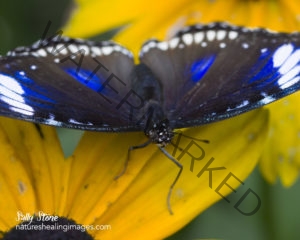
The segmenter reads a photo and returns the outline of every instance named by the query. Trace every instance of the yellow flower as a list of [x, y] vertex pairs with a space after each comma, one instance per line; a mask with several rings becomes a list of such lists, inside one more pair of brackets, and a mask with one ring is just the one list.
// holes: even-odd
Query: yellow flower
[[[117, 33], [114, 39], [130, 49], [133, 50], [136, 56], [143, 42], [153, 37], [163, 40], [169, 38], [179, 29], [186, 25], [198, 23], [207, 23], [215, 21], [226, 21], [237, 25], [241, 25], [251, 27], [262, 27], [278, 31], [291, 32], [300, 30], [300, 1], [280, 0], [268, 1], [260, 0], [256, 1], [248, 0], [227, 0], [229, 1], [217, 0], [213, 1], [205, 0], [198, 1], [192, 0], [162, 1], [127, 1], [115, 0], [110, 2], [102, 1], [77, 1], [78, 7], [65, 29], [65, 34], [78, 37], [86, 37], [94, 35], [112, 28], [123, 27], [123, 29]], [[270, 111], [270, 122], [269, 139], [260, 162], [260, 168], [264, 176], [270, 183], [274, 183], [279, 176], [284, 186], [290, 186], [295, 182], [299, 174], [300, 158], [300, 137], [299, 133], [300, 129], [299, 113], [297, 105], [300, 100], [300, 93], [296, 93], [267, 107]], [[89, 21], [88, 25], [83, 21]]]
[[[268, 141], [267, 148], [265, 144], [267, 138], [269, 117], [268, 110], [259, 109], [234, 118], [203, 126], [183, 130], [183, 135], [177, 134], [174, 140], [180, 140], [178, 150], [171, 145], [165, 148], [172, 155], [177, 150], [173, 157], [183, 164], [183, 172], [173, 190], [170, 200], [173, 216], [168, 212], [167, 197], [169, 189], [179, 170], [154, 144], [131, 152], [128, 168], [120, 178], [114, 179], [123, 169], [129, 147], [139, 145], [147, 140], [143, 133], [85, 133], [73, 155], [65, 160], [55, 133], [51, 127], [42, 126], [38, 128], [32, 124], [3, 118], [0, 122], [0, 149], [1, 153], [0, 188], [0, 206], [7, 210], [0, 213], [0, 231], [5, 232], [17, 225], [16, 216], [18, 211], [34, 215], [41, 211], [52, 215], [73, 219], [76, 223], [88, 226], [111, 226], [108, 230], [88, 230], [95, 239], [161, 239], [175, 232], [217, 201], [224, 198], [241, 184], [254, 169], [263, 150], [265, 156], [276, 142]], [[75, 37], [86, 37], [114, 28], [125, 26], [123, 30], [116, 35], [115, 40], [137, 53], [142, 43], [150, 37], [166, 39], [183, 26], [199, 22], [226, 21], [241, 25], [269, 27], [278, 30], [294, 30], [300, 28], [297, 16], [299, 7], [291, 1], [244, 1], [236, 0], [222, 1], [131, 1], [77, 1], [78, 7], [63, 34]], [[270, 106], [271, 118], [271, 126], [274, 130], [284, 127], [275, 125], [274, 111]], [[294, 103], [299, 95], [295, 95], [284, 100]], [[194, 139], [206, 139], [211, 142], [207, 144]], [[273, 181], [280, 166], [277, 167], [274, 174], [269, 179]], [[291, 116], [285, 112], [282, 108], [282, 116]], [[200, 159], [192, 161], [191, 155]], [[228, 206], [235, 207], [235, 203], [230, 202]], [[262, 168], [265, 173], [271, 169]], [[268, 158], [267, 165], [272, 165]], [[281, 8], [288, 9], [282, 13]]]
[[[191, 157], [185, 153], [180, 161], [184, 166], [184, 171], [174, 189], [171, 199], [171, 206], [174, 214], [170, 215], [167, 206], [166, 199], [169, 187], [178, 172], [178, 168], [153, 145], [132, 152], [127, 172], [117, 180], [113, 180], [123, 168], [127, 150], [131, 146], [146, 141], [143, 133], [126, 133], [118, 134], [89, 132], [85, 133], [74, 153], [71, 157], [64, 159], [57, 137], [53, 128], [46, 126], [37, 127], [33, 124], [4, 118], [0, 118], [0, 135], [1, 157], [0, 184], [1, 208], [6, 210], [0, 212], [0, 231], [5, 232], [17, 225], [17, 212], [27, 213], [31, 215], [41, 212], [55, 216], [65, 217], [85, 226], [110, 226], [110, 229], [89, 231], [95, 239], [160, 239], [170, 235], [186, 224], [201, 212], [217, 201], [231, 192], [230, 187], [235, 188], [245, 179], [255, 166], [266, 136], [268, 113], [263, 110], [257, 110], [237, 117], [233, 126], [230, 119], [219, 123], [186, 130], [184, 135], [195, 136], [194, 132], [201, 133], [202, 138], [210, 139], [211, 144], [198, 143], [202, 148], [193, 145], [193, 156], [201, 156], [205, 153], [202, 160], [194, 162], [193, 171], [190, 170], [191, 164]], [[198, 178], [197, 176], [211, 160], [209, 168], [222, 167], [227, 169], [213, 171], [211, 181], [207, 170]], [[191, 143], [191, 139], [181, 137], [180, 146], [184, 148]], [[167, 149], [171, 154], [175, 149], [168, 145]]]

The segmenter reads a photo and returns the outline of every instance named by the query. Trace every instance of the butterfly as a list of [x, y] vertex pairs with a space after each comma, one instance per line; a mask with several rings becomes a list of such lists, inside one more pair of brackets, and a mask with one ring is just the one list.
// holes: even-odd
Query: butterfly
[[191, 127], [226, 119], [265, 105], [300, 90], [300, 33], [279, 33], [257, 28], [251, 29], [220, 22], [205, 25], [195, 25], [184, 28], [168, 41], [149, 40], [141, 48], [139, 55], [139, 63], [135, 64], [133, 54], [127, 49], [113, 41], [104, 41], [100, 42], [62, 37], [39, 41], [28, 47], [19, 47], [0, 58], [0, 115], [55, 126], [107, 132], [142, 131], [148, 136], [150, 142], [158, 144], [161, 150], [173, 139], [173, 129]]

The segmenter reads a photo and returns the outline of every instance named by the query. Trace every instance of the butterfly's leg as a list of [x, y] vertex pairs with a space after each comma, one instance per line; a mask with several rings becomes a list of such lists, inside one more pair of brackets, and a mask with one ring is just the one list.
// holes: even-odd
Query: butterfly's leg
[[129, 160], [130, 160], [130, 152], [136, 149], [144, 148], [144, 147], [148, 146], [151, 142], [151, 140], [148, 140], [148, 141], [142, 144], [135, 146], [131, 146], [128, 148], [127, 157], [125, 161], [124, 166], [122, 170], [114, 179], [115, 180], [117, 180], [119, 178], [126, 172]]
[[181, 174], [183, 169], [183, 165], [179, 162], [166, 151], [163, 147], [159, 147], [159, 148], [172, 162], [176, 164], [176, 165], [179, 169], [179, 171], [176, 177], [170, 187], [169, 190], [167, 197], [167, 203], [168, 209], [171, 215], [173, 214], [172, 208], [171, 207], [170, 200], [172, 193], [173, 189], [179, 178]]

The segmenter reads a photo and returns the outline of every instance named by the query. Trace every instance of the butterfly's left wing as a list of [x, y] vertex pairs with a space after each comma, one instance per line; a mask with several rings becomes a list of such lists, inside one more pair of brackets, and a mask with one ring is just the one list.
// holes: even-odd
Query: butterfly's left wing
[[77, 39], [63, 38], [49, 41], [38, 42], [29, 47], [17, 48], [4, 57], [0, 57], [0, 115], [26, 120], [38, 123], [89, 130], [110, 131], [124, 131], [141, 130], [131, 113], [131, 108], [140, 104], [141, 99], [133, 94], [131, 90], [130, 74], [134, 66], [133, 57], [127, 49], [113, 42], [95, 42]]
[[192, 26], [181, 32], [174, 38], [167, 42], [160, 42], [152, 40], [143, 45], [140, 55], [141, 61], [149, 67], [161, 82], [163, 87], [164, 109], [172, 127], [179, 128], [203, 124], [231, 117], [264, 105], [290, 94], [300, 89], [300, 33], [291, 34], [275, 33], [260, 29], [250, 29], [232, 26], [224, 23], [215, 23], [208, 25]]

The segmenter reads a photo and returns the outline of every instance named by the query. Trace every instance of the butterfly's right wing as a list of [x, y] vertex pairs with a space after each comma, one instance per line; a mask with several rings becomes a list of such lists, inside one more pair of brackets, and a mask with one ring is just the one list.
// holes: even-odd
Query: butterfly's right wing
[[197, 25], [189, 27], [182, 31], [174, 38], [166, 42], [160, 42], [153, 40], [146, 43], [142, 48], [140, 56], [141, 62], [147, 65], [158, 79], [163, 87], [163, 108], [173, 128], [180, 128], [194, 126], [229, 118], [265, 105], [299, 90], [300, 86], [300, 33], [291, 33], [293, 34], [271, 32], [263, 29], [251, 29], [231, 25], [224, 23], [213, 23], [208, 25]]

